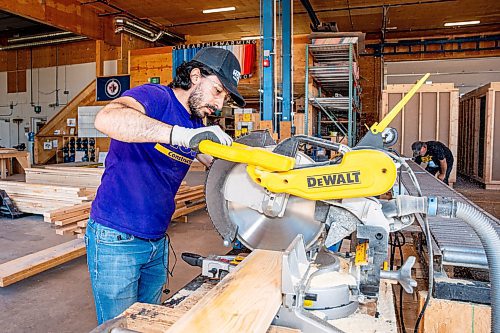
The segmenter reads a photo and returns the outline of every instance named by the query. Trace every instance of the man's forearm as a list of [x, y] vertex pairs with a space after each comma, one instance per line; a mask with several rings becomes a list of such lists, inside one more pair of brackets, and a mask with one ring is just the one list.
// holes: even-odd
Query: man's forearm
[[445, 160], [441, 160], [440, 162], [440, 166], [441, 170], [440, 173], [444, 175], [445, 173], [446, 175], [447, 165], [447, 161]]
[[172, 126], [161, 122], [146, 115], [140, 111], [121, 103], [112, 102], [100, 111], [96, 117], [95, 126], [98, 130], [104, 133], [114, 139], [126, 142], [153, 142], [170, 143], [170, 134]]
[[209, 155], [205, 154], [197, 154], [196, 159], [200, 162], [207, 167], [210, 167], [212, 162], [213, 162], [213, 157]]

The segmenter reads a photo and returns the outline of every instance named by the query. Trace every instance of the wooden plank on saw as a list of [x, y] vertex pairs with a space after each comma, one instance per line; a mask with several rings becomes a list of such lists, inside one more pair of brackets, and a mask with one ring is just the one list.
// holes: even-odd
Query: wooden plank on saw
[[282, 302], [281, 281], [281, 274], [282, 252], [263, 250], [255, 250], [239, 265], [236, 270], [227, 275], [224, 279], [169, 329], [167, 333], [202, 332], [244, 332], [265, 333], [269, 327]]
[[[124, 321], [126, 324], [125, 328], [140, 332], [164, 332], [188, 311], [215, 286], [209, 283], [205, 283], [185, 299], [173, 308], [159, 305], [142, 303], [135, 303], [122, 313], [119, 317], [125, 319]], [[297, 329], [292, 329], [284, 327], [271, 325], [266, 333], [300, 333], [301, 331]]]
[[86, 251], [84, 241], [81, 239], [76, 239], [32, 254], [30, 254], [7, 262], [0, 265], [0, 287], [4, 287], [64, 263], [84, 255]]

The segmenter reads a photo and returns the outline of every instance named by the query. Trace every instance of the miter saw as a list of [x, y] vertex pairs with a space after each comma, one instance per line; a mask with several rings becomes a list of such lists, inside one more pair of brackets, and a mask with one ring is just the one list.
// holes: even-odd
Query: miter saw
[[[410, 257], [398, 271], [388, 271], [382, 269], [387, 258], [389, 233], [400, 230], [412, 224], [415, 213], [427, 212], [429, 204], [428, 199], [399, 195], [393, 191], [399, 169], [408, 167], [404, 159], [386, 149], [395, 142], [396, 133], [386, 127], [427, 77], [426, 75], [389, 114], [380, 124], [373, 125], [367, 135], [353, 148], [319, 138], [297, 135], [276, 144], [268, 132], [253, 132], [227, 147], [210, 141], [202, 141], [199, 146], [201, 152], [217, 157], [209, 171], [205, 186], [207, 209], [212, 222], [227, 246], [238, 240], [250, 249], [262, 249], [284, 251], [282, 274], [283, 304], [275, 319], [275, 324], [301, 329], [305, 332], [333, 332], [339, 331], [325, 320], [347, 317], [357, 310], [359, 303], [378, 298], [380, 278], [397, 280], [410, 294], [416, 283], [411, 277], [411, 268], [416, 258]], [[301, 151], [303, 146], [324, 148], [338, 153], [338, 157], [330, 161], [317, 163]], [[349, 237], [352, 251], [337, 254], [327, 249]], [[381, 200], [379, 196], [390, 192], [395, 199]], [[323, 319], [311, 313], [312, 309], [321, 311]]]

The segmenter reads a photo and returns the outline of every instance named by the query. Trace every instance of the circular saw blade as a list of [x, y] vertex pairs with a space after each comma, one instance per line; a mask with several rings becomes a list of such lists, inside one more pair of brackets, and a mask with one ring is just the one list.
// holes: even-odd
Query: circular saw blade
[[[298, 234], [302, 234], [306, 248], [310, 248], [320, 236], [324, 226], [321, 222], [314, 220], [315, 202], [294, 196], [289, 197], [283, 217], [270, 217], [249, 206], [253, 206], [266, 195], [265, 189], [254, 183], [246, 172], [246, 165], [228, 162], [223, 160], [216, 160], [210, 169], [205, 188], [208, 213], [215, 227], [225, 240], [232, 241], [236, 238], [249, 249], [285, 250]], [[240, 197], [235, 200], [227, 200], [226, 197]], [[227, 191], [233, 191], [233, 195], [228, 195]], [[304, 163], [303, 155], [300, 160]]]

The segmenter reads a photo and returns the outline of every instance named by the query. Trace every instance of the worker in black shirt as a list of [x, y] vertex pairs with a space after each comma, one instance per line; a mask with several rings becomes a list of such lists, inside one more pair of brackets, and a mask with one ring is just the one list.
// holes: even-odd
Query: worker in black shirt
[[453, 167], [454, 159], [452, 153], [448, 147], [439, 141], [429, 141], [425, 142], [417, 141], [412, 144], [413, 155], [415, 161], [418, 165], [423, 162], [428, 164], [425, 170], [434, 175], [439, 172], [437, 177], [446, 184], [448, 185], [449, 176]]

